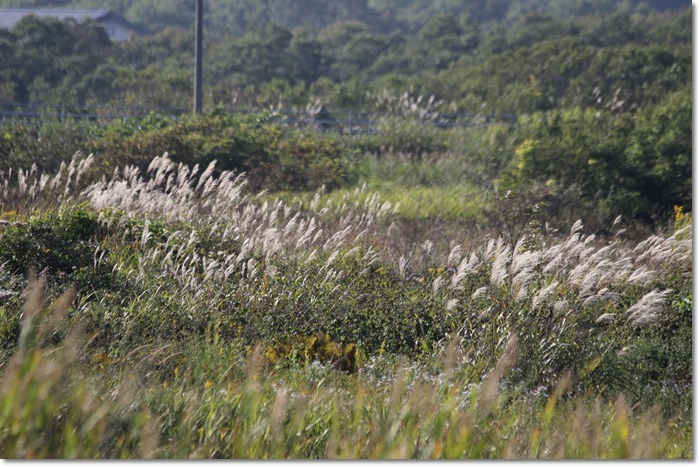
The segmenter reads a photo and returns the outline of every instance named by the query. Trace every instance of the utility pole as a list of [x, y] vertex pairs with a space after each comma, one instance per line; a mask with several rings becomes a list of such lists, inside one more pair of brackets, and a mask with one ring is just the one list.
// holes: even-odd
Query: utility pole
[[194, 114], [198, 114], [201, 113], [202, 107], [202, 28], [203, 4], [203, 0], [196, 0], [195, 7], [195, 59], [194, 82]]

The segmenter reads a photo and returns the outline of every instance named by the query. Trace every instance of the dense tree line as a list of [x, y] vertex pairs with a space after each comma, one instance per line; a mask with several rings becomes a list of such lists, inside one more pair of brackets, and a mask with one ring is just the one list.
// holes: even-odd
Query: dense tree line
[[[503, 21], [490, 28], [471, 16], [442, 13], [433, 15], [415, 33], [401, 32], [381, 33], [373, 25], [358, 20], [338, 21], [323, 28], [303, 27], [288, 29], [271, 22], [252, 28], [241, 36], [208, 34], [206, 38], [205, 71], [206, 105], [265, 107], [272, 105], [303, 106], [316, 99], [335, 109], [373, 107], [378, 103], [370, 96], [411, 94], [437, 97], [450, 110], [524, 113], [577, 105], [625, 111], [656, 101], [690, 83], [692, 63], [692, 21], [690, 8], [677, 12], [588, 16], [561, 19], [535, 12], [524, 14], [507, 27]], [[112, 44], [97, 25], [27, 18], [11, 30], [0, 31], [0, 53], [5, 66], [0, 72], [0, 99], [10, 101], [58, 102], [74, 104], [109, 103], [190, 107], [193, 30], [167, 26], [159, 32], [134, 41]]]

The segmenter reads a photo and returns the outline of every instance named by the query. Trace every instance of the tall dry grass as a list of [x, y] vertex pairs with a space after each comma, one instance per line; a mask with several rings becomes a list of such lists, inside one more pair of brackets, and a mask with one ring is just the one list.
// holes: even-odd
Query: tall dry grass
[[[560, 458], [687, 457], [692, 455], [688, 434], [654, 408], [640, 412], [633, 401], [605, 397], [596, 384], [614, 385], [601, 370], [608, 362], [620, 363], [645, 334], [665, 321], [692, 282], [692, 229], [689, 225], [639, 241], [628, 241], [619, 225], [612, 238], [596, 238], [577, 222], [566, 237], [524, 238], [514, 246], [499, 236], [476, 241], [468, 235], [451, 237], [439, 251], [436, 238], [417, 238], [409, 248], [397, 240], [403, 234], [392, 218], [401, 207], [384, 203], [362, 186], [340, 202], [287, 203], [248, 193], [244, 175], [176, 165], [165, 156], [155, 158], [145, 174], [127, 166], [93, 184], [80, 179], [93, 158], [76, 158], [53, 176], [31, 171], [2, 174], [1, 208], [28, 223], [42, 212], [88, 204], [111, 233], [95, 246], [94, 271], [106, 264], [133, 289], [120, 296], [100, 291], [69, 293], [53, 303], [42, 297], [38, 283], [30, 283], [15, 351], [4, 367], [0, 397], [0, 442], [3, 457], [73, 458], [111, 457], [370, 458]], [[306, 365], [268, 366], [262, 352], [234, 346], [237, 340], [272, 339], [287, 326], [292, 337], [317, 326], [341, 337], [353, 330], [337, 327], [349, 315], [357, 327], [378, 316], [396, 334], [422, 327], [412, 347], [401, 347], [417, 361], [383, 368], [384, 350], [366, 346], [358, 374], [345, 377], [311, 356]], [[234, 334], [247, 315], [259, 337]], [[110, 328], [115, 341], [106, 342], [96, 323]], [[444, 364], [438, 372], [427, 370], [436, 361]], [[230, 315], [228, 334], [220, 330]]]

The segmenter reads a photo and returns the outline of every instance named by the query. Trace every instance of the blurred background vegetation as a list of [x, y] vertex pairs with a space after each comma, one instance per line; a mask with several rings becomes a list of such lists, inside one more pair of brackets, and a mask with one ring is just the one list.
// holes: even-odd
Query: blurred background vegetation
[[[622, 112], [660, 101], [666, 95], [690, 83], [692, 25], [690, 1], [564, 1], [500, 0], [496, 2], [474, 1], [318, 1], [205, 1], [205, 84], [207, 104], [241, 107], [302, 106], [317, 99], [334, 110], [376, 108], [381, 94], [435, 95], [444, 110], [530, 113], [562, 107], [583, 106]], [[78, 104], [107, 103], [190, 107], [193, 30], [193, 5], [188, 1], [155, 1], [119, 1], [107, 6], [152, 33], [137, 40], [111, 44], [98, 26], [28, 19], [0, 35], [3, 64], [0, 98], [6, 101]], [[105, 3], [93, 0], [53, 1], [2, 0], [0, 7], [105, 8]]]

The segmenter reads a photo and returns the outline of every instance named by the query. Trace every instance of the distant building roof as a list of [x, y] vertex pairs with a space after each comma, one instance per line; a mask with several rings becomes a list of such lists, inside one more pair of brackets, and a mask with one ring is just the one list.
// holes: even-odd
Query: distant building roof
[[0, 9], [0, 28], [13, 28], [23, 17], [33, 15], [42, 18], [52, 17], [61, 20], [73, 19], [77, 21], [82, 21], [87, 19], [91, 19], [99, 23], [111, 22], [116, 23], [140, 35], [147, 33], [144, 29], [131, 23], [121, 16], [107, 9], [52, 9], [18, 8], [16, 9]]

